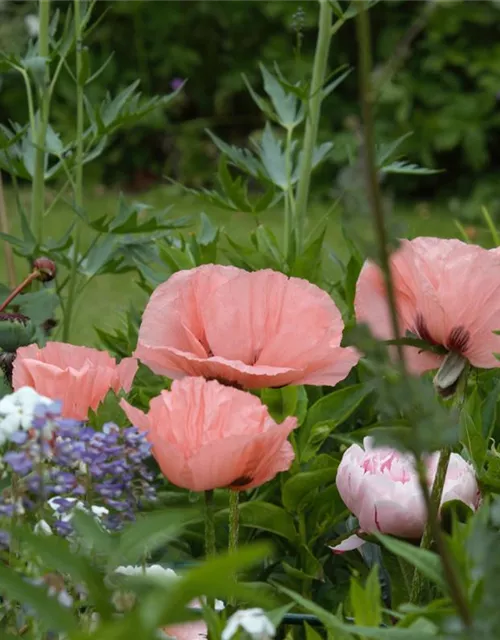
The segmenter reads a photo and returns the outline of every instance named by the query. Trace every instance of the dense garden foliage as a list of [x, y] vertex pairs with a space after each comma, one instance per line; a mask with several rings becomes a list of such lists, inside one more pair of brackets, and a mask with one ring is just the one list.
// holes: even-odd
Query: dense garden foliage
[[[176, 1], [150, 3], [139, 0], [120, 2], [99, 0], [94, 10], [95, 18], [103, 18], [89, 35], [88, 44], [95, 69], [108, 60], [108, 65], [88, 89], [89, 100], [100, 102], [108, 90], [115, 94], [140, 77], [142, 94], [150, 96], [166, 92], [180, 80], [189, 79], [182, 96], [167, 110], [157, 110], [137, 126], [117, 134], [109, 150], [92, 169], [93, 178], [141, 189], [163, 180], [164, 176], [192, 185], [212, 183], [215, 149], [205, 132], [206, 127], [238, 145], [265, 124], [261, 114], [249, 95], [242, 74], [256, 87], [260, 81], [257, 61], [276, 62], [292, 83], [306, 79], [314, 55], [316, 14], [315, 3], [278, 0], [272, 2]], [[391, 180], [398, 194], [469, 198], [474, 193], [476, 206], [465, 212], [472, 217], [484, 202], [499, 199], [495, 173], [498, 163], [495, 152], [500, 140], [498, 96], [500, 89], [500, 59], [498, 45], [500, 9], [497, 2], [413, 2], [395, 0], [379, 3], [371, 10], [376, 74], [386, 76], [377, 103], [377, 131], [385, 143], [409, 132], [402, 151], [413, 161], [444, 170], [435, 179]], [[358, 110], [356, 76], [351, 72], [340, 91], [328, 97], [321, 122], [321, 140], [335, 141], [335, 150], [319, 180], [325, 190], [338, 185], [333, 180], [357, 146], [351, 124]], [[37, 12], [35, 2], [3, 2], [0, 6], [0, 49], [19, 52], [27, 40], [26, 16]], [[56, 88], [53, 115], [55, 130], [70, 136], [75, 126], [71, 78], [63, 72]], [[354, 24], [347, 24], [337, 33], [329, 57], [330, 69], [354, 69], [357, 56]], [[17, 119], [27, 110], [22, 89], [14, 75], [4, 75], [0, 87], [0, 120]], [[66, 1], [54, 4], [65, 12]]]
[[[206, 133], [218, 157], [209, 185], [184, 187], [201, 205], [195, 221], [168, 207], [156, 212], [121, 195], [114, 215], [100, 215], [86, 206], [86, 186], [94, 166], [150, 120], [184, 107], [186, 68], [166, 70], [173, 77], [167, 95], [140, 95], [134, 76], [100, 96], [109, 65], [121, 63], [122, 55], [100, 68], [100, 51], [90, 46], [109, 19], [100, 5], [76, 0], [65, 6], [41, 0], [24, 25], [32, 30], [27, 46], [1, 54], [0, 69], [24, 96], [25, 110], [0, 123], [0, 168], [15, 192], [20, 234], [11, 233], [0, 190], [0, 232], [8, 268], [0, 293], [0, 638], [98, 640], [175, 638], [179, 640], [283, 637], [308, 640], [497, 638], [500, 531], [499, 401], [500, 397], [500, 235], [487, 208], [482, 211], [492, 250], [463, 240], [428, 237], [402, 239], [386, 213], [380, 185], [385, 179], [435, 180], [436, 170], [401, 155], [408, 138], [396, 119], [381, 120], [389, 85], [396, 87], [390, 60], [402, 61], [401, 49], [379, 67], [372, 63], [372, 27], [389, 8], [373, 2], [322, 0], [293, 15], [299, 43], [314, 32], [315, 44], [295, 70], [267, 59], [255, 60], [245, 86], [264, 124], [255, 136], [236, 145], [215, 126]], [[97, 326], [99, 348], [75, 345], [77, 304], [87, 284], [105, 275], [125, 274], [147, 297], [145, 308], [133, 308], [109, 330]], [[351, 154], [342, 168], [342, 189], [313, 226], [308, 206], [335, 149], [322, 118], [328, 103], [357, 86], [359, 107], [350, 118]], [[280, 22], [285, 4], [229, 4], [225, 19], [216, 3], [211, 19], [231, 20], [247, 33], [244, 8]], [[235, 239], [203, 212], [205, 204], [252, 218], [250, 237]], [[329, 63], [346, 38], [356, 42], [356, 73]], [[47, 213], [62, 200], [71, 212], [65, 232], [58, 238], [47, 223]], [[117, 3], [114, 14], [145, 21], [144, 34], [155, 29], [138, 3]], [[342, 230], [345, 251], [337, 254], [324, 238], [332, 222]], [[428, 3], [418, 31], [431, 41], [433, 12], [445, 10]], [[190, 26], [190, 9], [182, 20], [174, 2], [168, 29]], [[281, 216], [280, 235], [273, 233], [266, 221], [271, 212]], [[431, 163], [434, 146], [426, 154], [419, 129], [420, 156]], [[105, 299], [98, 301], [103, 319], [112, 314]], [[30, 184], [30, 206], [22, 198], [22, 183]], [[50, 182], [58, 187], [52, 200], [45, 199]], [[484, 2], [475, 15], [497, 10]], [[155, 16], [170, 3], [153, 3]], [[415, 28], [408, 13], [402, 30]], [[202, 1], [193, 11], [209, 11]]]

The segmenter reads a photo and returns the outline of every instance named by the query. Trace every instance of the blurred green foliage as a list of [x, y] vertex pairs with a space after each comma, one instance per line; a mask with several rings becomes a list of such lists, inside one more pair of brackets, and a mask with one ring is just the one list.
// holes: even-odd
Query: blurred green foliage
[[[91, 102], [101, 101], [108, 90], [114, 95], [139, 76], [145, 97], [170, 92], [171, 83], [183, 78], [189, 80], [172, 110], [158, 110], [136, 128], [118, 133], [109, 152], [93, 168], [95, 178], [109, 183], [122, 182], [140, 190], [167, 176], [196, 187], [209, 182], [218, 153], [204, 129], [209, 128], [224, 139], [241, 145], [251, 133], [263, 127], [263, 118], [246, 89], [242, 74], [246, 75], [251, 85], [259, 87], [259, 61], [277, 62], [285, 76], [297, 81], [305, 79], [314, 53], [316, 3], [291, 0], [228, 2], [213, 0], [150, 2], [144, 0], [98, 1], [94, 15], [96, 26], [88, 42], [94, 71], [115, 51], [111, 60], [90, 91]], [[371, 10], [376, 62], [384, 61], [375, 71], [381, 81], [376, 117], [380, 143], [413, 131], [401, 151], [412, 161], [446, 170], [443, 174], [409, 181], [401, 177], [391, 178], [391, 185], [406, 195], [412, 189], [431, 197], [439, 186], [442, 194], [469, 193], [481, 176], [480, 198], [498, 198], [496, 186], [484, 180], [496, 170], [494, 152], [500, 141], [500, 113], [497, 95], [500, 91], [500, 4], [496, 2], [412, 2], [397, 0], [379, 3]], [[334, 140], [336, 148], [333, 158], [340, 168], [355, 147], [352, 117], [359, 113], [355, 72], [325, 104], [320, 141]], [[5, 0], [0, 4], [0, 50], [18, 50], [28, 35], [24, 17], [35, 10], [34, 3]], [[22, 84], [14, 74], [0, 76], [0, 120], [24, 120], [25, 103]], [[70, 76], [60, 81], [53, 112], [55, 129], [63, 134], [74, 129], [73, 91]], [[356, 41], [353, 24], [347, 24], [334, 37], [330, 63], [331, 70], [356, 65]], [[333, 166], [322, 170], [323, 185], [332, 187]], [[60, 10], [65, 12], [68, 3], [58, 2]]]

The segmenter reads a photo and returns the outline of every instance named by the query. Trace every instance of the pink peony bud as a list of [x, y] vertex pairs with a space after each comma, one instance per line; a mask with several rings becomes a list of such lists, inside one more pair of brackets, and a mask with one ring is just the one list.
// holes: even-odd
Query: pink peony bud
[[[422, 536], [427, 520], [426, 510], [412, 456], [387, 447], [373, 448], [372, 438], [364, 438], [364, 449], [357, 445], [350, 446], [344, 454], [338, 469], [336, 481], [340, 495], [348, 508], [359, 520], [360, 529], [365, 533], [379, 532], [405, 538], [418, 540]], [[452, 453], [445, 481], [441, 504], [458, 499], [474, 510], [479, 506], [480, 494], [474, 471], [471, 465], [457, 454]], [[363, 541], [356, 536], [352, 536], [332, 549], [338, 553], [353, 549], [362, 545]], [[438, 464], [439, 454], [435, 453], [427, 458], [428, 484], [432, 486]]]

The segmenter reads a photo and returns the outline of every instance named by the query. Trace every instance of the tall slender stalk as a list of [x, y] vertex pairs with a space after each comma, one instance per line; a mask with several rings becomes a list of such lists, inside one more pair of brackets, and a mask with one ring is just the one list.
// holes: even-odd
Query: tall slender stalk
[[[371, 70], [372, 66], [370, 29], [365, 0], [359, 0], [361, 5], [357, 17], [357, 29], [359, 60], [359, 81], [363, 120], [364, 157], [367, 187], [376, 233], [378, 238], [380, 263], [384, 276], [390, 310], [391, 323], [395, 337], [399, 337], [399, 322], [390, 266], [387, 236], [381, 197], [377, 175], [375, 159], [375, 147], [373, 105], [375, 98], [371, 80]], [[472, 620], [467, 598], [456, 567], [440, 526], [438, 506], [432, 498], [427, 483], [427, 477], [425, 464], [419, 455], [415, 455], [419, 481], [428, 515], [428, 522], [437, 546], [449, 592], [457, 611], [465, 626], [470, 628]], [[405, 380], [407, 374], [403, 348], [399, 344], [398, 349], [399, 365]]]
[[416, 456], [416, 465], [419, 481], [427, 511], [429, 525], [437, 547], [443, 569], [444, 576], [447, 583], [451, 598], [462, 621], [467, 628], [470, 628], [472, 624], [472, 618], [465, 591], [454, 561], [440, 527], [438, 507], [433, 500], [427, 484], [427, 476], [425, 464], [421, 458]]
[[239, 533], [239, 492], [231, 490], [229, 492], [229, 544], [228, 546], [229, 552], [234, 552], [238, 549]]
[[[84, 86], [82, 76], [83, 61], [82, 56], [82, 29], [81, 0], [74, 0], [74, 15], [76, 50], [76, 139], [75, 162], [74, 193], [75, 208], [80, 211], [83, 207], [83, 150], [84, 108]], [[76, 289], [78, 277], [78, 269], [81, 240], [81, 221], [77, 220], [75, 228], [75, 239], [69, 280], [67, 304], [64, 317], [63, 336], [63, 341], [68, 341], [70, 337], [72, 318], [76, 296]]]
[[[396, 302], [393, 284], [388, 245], [388, 237], [385, 226], [384, 215], [375, 159], [375, 143], [373, 109], [375, 96], [372, 84], [371, 73], [372, 64], [371, 51], [371, 37], [366, 7], [362, 7], [358, 13], [357, 26], [357, 32], [359, 47], [359, 75], [360, 97], [362, 107], [363, 129], [362, 133], [364, 164], [369, 199], [374, 221], [375, 232], [378, 240], [379, 256], [380, 265], [384, 276], [390, 310], [391, 323], [395, 340], [399, 337], [400, 333]], [[406, 371], [403, 349], [401, 345], [397, 345], [398, 358], [402, 369]]]
[[213, 490], [207, 490], [204, 492], [205, 502], [205, 549], [207, 558], [214, 556], [216, 553], [215, 528], [214, 513], [213, 494]]
[[41, 245], [43, 241], [43, 231], [45, 196], [46, 135], [48, 126], [50, 105], [50, 97], [49, 86], [50, 82], [49, 49], [50, 5], [50, 0], [39, 0], [39, 22], [38, 55], [46, 60], [43, 84], [39, 90], [38, 115], [36, 122], [36, 131], [32, 132], [35, 145], [35, 157], [32, 190], [32, 200], [31, 221], [37, 243]]
[[303, 245], [304, 230], [307, 211], [309, 192], [314, 150], [316, 143], [321, 110], [322, 97], [322, 88], [325, 81], [332, 30], [332, 9], [328, 0], [319, 0], [320, 6], [319, 16], [318, 33], [308, 105], [309, 106], [302, 152], [302, 157], [297, 188], [296, 203], [295, 232], [297, 253], [301, 252]]
[[[441, 450], [430, 497], [433, 504], [437, 510], [437, 516], [439, 519], [439, 512], [447, 473], [452, 451], [451, 447], [446, 447]], [[410, 597], [410, 601], [416, 604], [420, 602], [421, 597], [425, 584], [425, 577], [415, 568], [412, 583]], [[469, 366], [467, 365], [460, 378], [455, 397], [455, 405], [458, 410], [459, 416], [465, 400]], [[434, 532], [432, 524], [429, 518], [423, 534], [420, 547], [424, 549], [430, 549], [434, 541]]]
[[[11, 288], [15, 287], [16, 279], [16, 274], [13, 253], [12, 247], [6, 240], [3, 242], [7, 276], [9, 285]], [[1, 170], [0, 172], [0, 229], [2, 233], [9, 234], [10, 231], [9, 226], [9, 222], [3, 188], [3, 184]]]
[[285, 165], [287, 185], [288, 187], [284, 199], [284, 234], [283, 243], [285, 259], [290, 266], [292, 253], [292, 249], [294, 242], [294, 235], [295, 231], [293, 227], [293, 222], [295, 218], [295, 205], [292, 182], [292, 154], [293, 128], [289, 127], [287, 130], [285, 150]]

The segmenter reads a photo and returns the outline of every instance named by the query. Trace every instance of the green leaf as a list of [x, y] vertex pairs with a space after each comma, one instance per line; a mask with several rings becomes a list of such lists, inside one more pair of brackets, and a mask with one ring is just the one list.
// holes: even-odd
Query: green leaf
[[363, 587], [358, 579], [354, 577], [351, 578], [350, 597], [356, 624], [361, 626], [378, 627], [382, 624], [381, 593], [381, 589], [379, 577], [379, 569], [378, 565], [374, 565]]
[[285, 587], [280, 585], [276, 585], [279, 590], [287, 595], [305, 610], [316, 616], [323, 624], [330, 634], [330, 638], [337, 640], [337, 638], [344, 640], [354, 640], [354, 633], [356, 637], [371, 638], [378, 640], [421, 640], [426, 637], [435, 637], [435, 627], [426, 629], [427, 633], [421, 627], [413, 629], [407, 629], [394, 627], [386, 628], [362, 627], [344, 623], [336, 616], [309, 600]]
[[407, 337], [390, 340], [386, 340], [385, 343], [389, 345], [394, 345], [409, 346], [417, 348], [421, 351], [427, 351], [441, 355], [447, 354], [448, 352], [444, 346], [438, 345], [434, 345], [426, 341], [419, 338], [408, 335]]
[[73, 513], [71, 521], [72, 525], [79, 536], [81, 547], [91, 556], [98, 554], [104, 557], [108, 557], [116, 545], [115, 537], [103, 529], [97, 522], [95, 517], [89, 513], [76, 509]]
[[257, 146], [259, 150], [261, 161], [268, 177], [272, 182], [283, 191], [288, 190], [288, 183], [285, 154], [282, 147], [282, 143], [274, 136], [271, 125], [267, 121], [260, 142]]
[[283, 537], [293, 543], [297, 543], [298, 537], [294, 522], [293, 517], [280, 507], [270, 503], [261, 501], [248, 501], [240, 505], [239, 509], [241, 526], [258, 529], [270, 532]]
[[264, 89], [270, 98], [274, 107], [280, 123], [283, 127], [288, 128], [296, 125], [301, 119], [297, 120], [298, 102], [297, 98], [292, 94], [287, 94], [275, 76], [269, 72], [263, 64], [259, 64], [264, 84]]
[[386, 549], [408, 562], [420, 571], [424, 575], [431, 580], [445, 592], [447, 592], [447, 586], [443, 575], [441, 563], [439, 556], [432, 552], [392, 537], [376, 533], [372, 533]]
[[341, 424], [350, 416], [373, 391], [373, 387], [367, 383], [355, 385], [335, 391], [321, 398], [309, 409], [306, 420], [299, 433], [299, 451], [305, 451], [311, 436], [313, 426], [319, 423], [328, 423], [332, 429]]
[[304, 419], [307, 411], [307, 405], [308, 401], [307, 394], [303, 386], [288, 386], [277, 389], [271, 388], [262, 389], [261, 394], [261, 400], [268, 408], [271, 416], [276, 422], [281, 423], [287, 416], [297, 416], [299, 426]]
[[483, 435], [487, 441], [489, 441], [493, 433], [495, 426], [498, 413], [498, 403], [500, 396], [500, 381], [498, 381], [492, 391], [489, 392], [482, 405], [481, 410], [481, 419]]
[[10, 600], [14, 600], [30, 607], [35, 611], [39, 620], [47, 630], [59, 631], [69, 633], [78, 629], [78, 624], [70, 609], [63, 607], [55, 597], [50, 597], [46, 592], [44, 588], [35, 586], [22, 579], [20, 575], [12, 569], [0, 564], [0, 592]]
[[306, 246], [301, 254], [296, 257], [290, 272], [290, 276], [293, 276], [306, 279], [313, 283], [317, 283], [319, 279], [319, 275], [322, 258], [322, 251], [326, 230], [326, 223], [323, 228], [317, 236], [310, 242]]
[[259, 225], [254, 232], [256, 241], [257, 243], [258, 251], [266, 256], [273, 267], [278, 270], [284, 270], [284, 259], [282, 254], [276, 237], [272, 231], [263, 225]]
[[16, 303], [19, 307], [20, 312], [30, 318], [32, 322], [35, 326], [40, 326], [47, 320], [54, 317], [56, 311], [59, 305], [59, 298], [54, 288], [45, 287], [37, 291], [21, 295], [16, 298]]
[[171, 509], [167, 511], [155, 512], [144, 515], [138, 520], [126, 528], [121, 535], [119, 541], [109, 559], [110, 566], [118, 566], [124, 564], [138, 564], [146, 553], [150, 554], [159, 547], [176, 538], [185, 528], [189, 524], [203, 520], [203, 514], [196, 508], [190, 509]]
[[282, 499], [284, 507], [290, 512], [294, 513], [302, 511], [307, 505], [312, 493], [317, 489], [323, 485], [334, 481], [337, 473], [337, 466], [313, 471], [307, 471], [298, 473], [287, 480], [282, 489]]
[[81, 263], [79, 269], [82, 274], [88, 277], [92, 277], [103, 271], [108, 263], [112, 260], [117, 247], [117, 240], [111, 235], [107, 235], [102, 238], [90, 249], [85, 258]]
[[43, 536], [21, 531], [19, 536], [23, 544], [30, 548], [42, 561], [44, 565], [44, 570], [48, 571], [55, 570], [60, 573], [69, 575], [75, 582], [86, 586], [92, 602], [97, 609], [101, 617], [110, 617], [114, 611], [110, 599], [110, 595], [104, 583], [103, 576], [100, 572], [93, 568], [90, 562], [70, 549], [66, 540], [62, 540], [55, 536]]
[[168, 586], [168, 590], [158, 591], [149, 598], [143, 598], [143, 605], [145, 612], [149, 609], [151, 617], [156, 616], [155, 625], [159, 627], [175, 622], [182, 617], [184, 607], [194, 599], [200, 597], [228, 599], [233, 598], [240, 599], [254, 606], [269, 607], [269, 595], [244, 584], [236, 582], [236, 574], [261, 562], [270, 555], [272, 548], [267, 544], [257, 544], [239, 548], [236, 552], [219, 555], [190, 570], [179, 580], [173, 581]]
[[384, 166], [379, 170], [383, 173], [388, 174], [420, 175], [431, 175], [442, 172], [442, 170], [435, 170], [422, 167], [414, 163], [403, 161], [396, 161]]
[[345, 631], [346, 626], [338, 617], [322, 608], [320, 606], [289, 589], [280, 585], [276, 585], [277, 589], [286, 594], [302, 608], [316, 616], [323, 624], [327, 630], [331, 633], [333, 638], [337, 637], [336, 633]]
[[477, 474], [481, 473], [485, 464], [488, 447], [488, 441], [484, 438], [483, 433], [482, 426], [479, 420], [474, 420], [467, 410], [463, 409], [460, 414], [460, 418], [461, 434], [460, 439], [465, 446], [474, 464]]
[[352, 68], [350, 68], [345, 71], [339, 76], [330, 82], [327, 86], [323, 88], [322, 93], [322, 98], [323, 100], [327, 97], [343, 82], [345, 78], [349, 76], [352, 71]]

